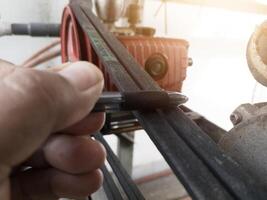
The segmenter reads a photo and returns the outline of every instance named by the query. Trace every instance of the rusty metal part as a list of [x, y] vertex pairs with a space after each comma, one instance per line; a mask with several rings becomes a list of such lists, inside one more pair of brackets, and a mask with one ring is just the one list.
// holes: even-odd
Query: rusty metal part
[[260, 83], [265, 86], [267, 86], [267, 21], [266, 21], [260, 25], [252, 35], [249, 41], [247, 48], [247, 60], [249, 68], [252, 74], [256, 80]]
[[240, 106], [235, 110], [231, 116], [232, 121], [235, 127], [229, 131], [229, 133], [223, 136], [219, 143], [220, 147], [229, 155], [235, 159], [238, 162], [261, 182], [267, 184], [267, 145], [267, 103], [261, 103], [253, 105], [249, 104], [244, 104]]

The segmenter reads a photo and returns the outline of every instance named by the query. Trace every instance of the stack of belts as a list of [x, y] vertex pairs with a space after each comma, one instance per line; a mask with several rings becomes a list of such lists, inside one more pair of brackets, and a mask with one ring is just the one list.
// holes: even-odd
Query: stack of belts
[[[254, 199], [259, 200], [267, 199], [267, 192], [255, 179], [248, 174], [234, 161], [220, 151], [214, 141], [208, 136], [192, 121], [185, 115], [183, 111], [178, 108], [170, 110], [156, 110], [148, 112], [136, 111], [132, 112], [171, 168], [173, 172], [193, 199], [202, 200], [229, 200], [234, 199], [243, 200]], [[161, 89], [141, 67], [114, 35], [107, 30], [96, 16], [92, 13], [90, 5], [87, 0], [73, 0], [68, 7], [74, 14], [79, 26], [85, 34], [86, 40], [89, 40], [95, 52], [119, 91], [123, 92], [149, 90], [153, 90], [157, 91]], [[107, 150], [108, 154], [107, 159], [122, 188], [128, 199], [145, 199], [108, 145], [101, 133], [95, 135], [95, 138], [103, 143]], [[124, 198], [105, 166], [102, 169], [104, 176], [104, 188], [107, 198], [111, 200], [119, 200]]]

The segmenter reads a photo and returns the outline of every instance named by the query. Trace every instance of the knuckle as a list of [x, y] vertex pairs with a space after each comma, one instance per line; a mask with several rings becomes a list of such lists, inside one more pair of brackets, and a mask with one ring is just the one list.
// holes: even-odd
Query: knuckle
[[103, 176], [101, 171], [100, 170], [96, 170], [87, 175], [87, 176], [84, 182], [84, 186], [82, 190], [80, 192], [79, 196], [88, 196], [97, 191], [101, 186], [103, 182]]
[[[72, 146], [67, 153], [68, 157], [66, 155], [66, 163], [65, 167], [68, 166], [68, 170], [69, 172], [78, 173], [83, 173], [92, 171], [97, 169], [101, 167], [104, 163], [106, 156], [106, 152], [103, 146], [98, 142], [94, 141], [90, 143], [84, 141], [84, 143], [77, 144]], [[91, 159], [86, 159], [88, 157]]]

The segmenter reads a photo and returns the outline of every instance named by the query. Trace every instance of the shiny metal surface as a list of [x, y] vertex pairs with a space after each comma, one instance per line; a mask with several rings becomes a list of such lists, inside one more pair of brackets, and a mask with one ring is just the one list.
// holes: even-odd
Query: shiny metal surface
[[123, 14], [125, 7], [125, 0], [95, 0], [95, 4], [97, 15], [106, 23], [113, 23], [119, 19]]
[[168, 93], [170, 100], [170, 105], [178, 106], [183, 104], [187, 102], [188, 101], [188, 97], [178, 92], [173, 92], [169, 91], [166, 93]]
[[[124, 94], [125, 96], [125, 93], [113, 92], [103, 92], [96, 104], [92, 112], [118, 111], [121, 111], [132, 110], [134, 106], [134, 109], [143, 109], [143, 106], [139, 107], [137, 102], [135, 106], [131, 105], [130, 106], [130, 107], [123, 105], [124, 104], [126, 100]], [[168, 96], [167, 100], [164, 105], [163, 103], [155, 105], [155, 110], [158, 106], [161, 108], [172, 106], [170, 107], [176, 107], [181, 105], [188, 101], [188, 98], [184, 95], [178, 92], [172, 92], [166, 91]], [[161, 93], [166, 93], [164, 92], [159, 92], [159, 93], [159, 95], [163, 95]], [[144, 95], [143, 91], [141, 95]], [[147, 95], [149, 95], [149, 91], [148, 93]], [[138, 95], [138, 94], [139, 93], [135, 94]]]

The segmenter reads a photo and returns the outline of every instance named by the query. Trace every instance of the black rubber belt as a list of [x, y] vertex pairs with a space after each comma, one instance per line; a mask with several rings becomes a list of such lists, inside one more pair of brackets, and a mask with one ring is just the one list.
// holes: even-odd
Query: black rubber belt
[[105, 165], [101, 168], [102, 174], [103, 172], [104, 178], [103, 187], [106, 194], [108, 200], [123, 200], [123, 198], [113, 179]]
[[[265, 199], [267, 193], [234, 162], [219, 151], [217, 146], [190, 120], [179, 110], [175, 111], [158, 111], [147, 113], [133, 112], [138, 119], [177, 176], [182, 182], [191, 196], [195, 199]], [[120, 91], [137, 91], [141, 89], [148, 90], [159, 90], [159, 88], [147, 74], [142, 71], [140, 66], [136, 62], [127, 52], [127, 51], [114, 36], [106, 31], [98, 20], [92, 13], [90, 8], [84, 0], [71, 1], [71, 6], [81, 26], [88, 36], [95, 50]], [[188, 137], [187, 132], [182, 132], [186, 130], [191, 132]], [[181, 122], [178, 125], [177, 121]]]
[[95, 138], [103, 144], [107, 151], [107, 159], [113, 171], [121, 185], [125, 193], [128, 197], [131, 200], [144, 200], [144, 198], [143, 196], [131, 178], [121, 164], [119, 160], [113, 152], [109, 145], [108, 144], [103, 137], [101, 133], [98, 133], [94, 135]]
[[[140, 122], [144, 127], [155, 144], [175, 173], [185, 186], [187, 190], [194, 199], [232, 199], [230, 195], [226, 192], [224, 188], [208, 169], [191, 150], [176, 134], [172, 128], [164, 118], [158, 116], [156, 112], [151, 113], [145, 113], [140, 115]], [[103, 59], [102, 62], [113, 79], [114, 82], [119, 89], [123, 91], [129, 91], [127, 90], [136, 91], [140, 90], [128, 74], [113, 55], [111, 60], [110, 58], [112, 54], [104, 42], [102, 42], [96, 31], [94, 31], [93, 27], [89, 22], [86, 16], [77, 4], [72, 4], [72, 7], [79, 22], [82, 27], [89, 36], [93, 46], [95, 46], [98, 56]], [[102, 50], [97, 49], [98, 47]]]

